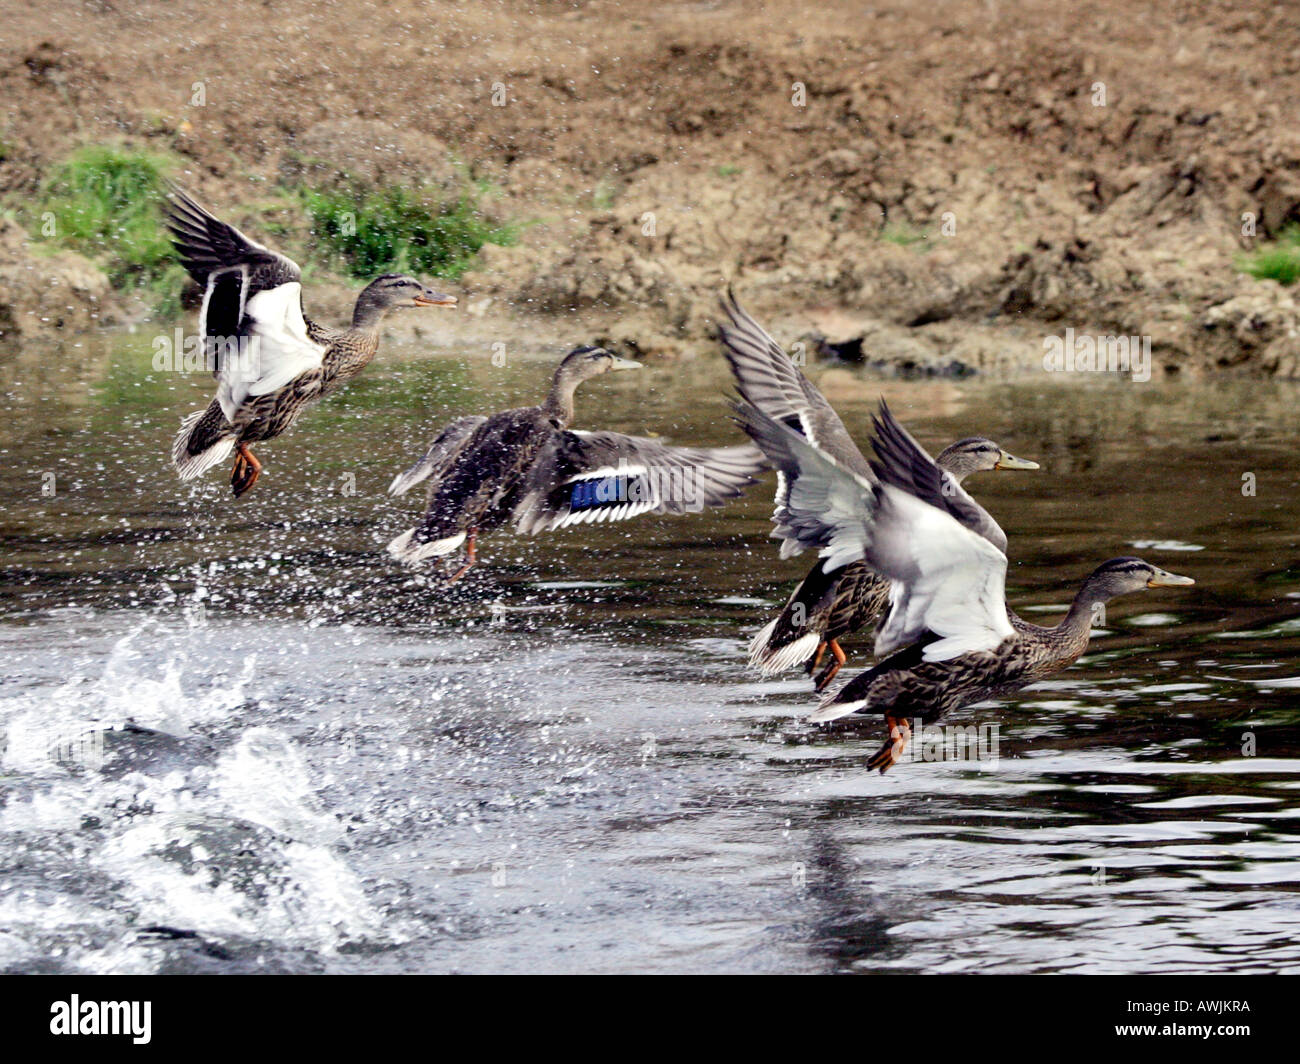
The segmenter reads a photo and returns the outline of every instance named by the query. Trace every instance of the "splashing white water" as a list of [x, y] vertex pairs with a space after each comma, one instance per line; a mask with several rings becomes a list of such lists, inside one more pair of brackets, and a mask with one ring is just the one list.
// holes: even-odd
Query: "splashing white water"
[[[151, 620], [113, 642], [97, 676], [86, 666], [61, 682], [31, 685], [0, 700], [0, 725], [8, 799], [0, 808], [0, 836], [11, 851], [29, 853], [34, 874], [43, 863], [62, 866], [74, 854], [80, 889], [58, 900], [60, 911], [53, 912], [39, 889], [25, 881], [0, 882], [0, 965], [22, 967], [36, 961], [86, 971], [152, 971], [167, 955], [155, 942], [139, 939], [136, 930], [156, 925], [216, 939], [235, 937], [332, 953], [345, 943], [365, 939], [401, 940], [401, 929], [387, 928], [337, 846], [343, 830], [316, 794], [312, 771], [290, 734], [256, 724], [229, 740], [256, 676], [256, 655], [207, 654], [220, 632], [168, 628]], [[66, 942], [69, 926], [86, 928], [76, 951], [51, 945], [56, 938]], [[112, 771], [122, 747], [144, 754]], [[164, 761], [149, 761], [150, 743], [163, 743]]]

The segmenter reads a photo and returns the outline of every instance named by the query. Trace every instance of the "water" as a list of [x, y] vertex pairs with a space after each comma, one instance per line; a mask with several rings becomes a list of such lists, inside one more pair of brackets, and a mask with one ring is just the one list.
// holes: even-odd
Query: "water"
[[[952, 723], [998, 728], [997, 761], [911, 761], [882, 777], [864, 770], [882, 728], [825, 733], [800, 722], [815, 703], [801, 675], [765, 680], [746, 670], [743, 645], [809, 561], [780, 562], [767, 536], [770, 483], [726, 511], [518, 539], [504, 531], [483, 541], [483, 565], [454, 588], [390, 565], [382, 545], [414, 519], [420, 499], [388, 500], [383, 489], [444, 419], [534, 401], [552, 356], [528, 355], [497, 369], [488, 358], [391, 343], [365, 377], [261, 452], [268, 471], [247, 499], [232, 503], [216, 473], [197, 487], [176, 483], [163, 458], [180, 414], [203, 400], [206, 381], [150, 372], [148, 336], [125, 336], [15, 354], [0, 367], [0, 487], [4, 488], [0, 716], [0, 969], [59, 972], [723, 971], [1300, 972], [1300, 560], [1293, 387], [1241, 381], [1142, 385], [1046, 381], [886, 384], [839, 377], [832, 399], [859, 432], [880, 390], [928, 446], [979, 431], [1044, 464], [1045, 472], [982, 475], [971, 486], [1011, 535], [1011, 602], [1035, 620], [1053, 620], [1093, 563], [1128, 552], [1197, 578], [1196, 588], [1116, 600], [1088, 656], [1050, 682], [961, 714]], [[579, 423], [707, 443], [734, 439], [722, 407], [726, 373], [710, 350], [695, 361], [592, 383], [579, 394]], [[847, 676], [869, 660], [857, 640]]]

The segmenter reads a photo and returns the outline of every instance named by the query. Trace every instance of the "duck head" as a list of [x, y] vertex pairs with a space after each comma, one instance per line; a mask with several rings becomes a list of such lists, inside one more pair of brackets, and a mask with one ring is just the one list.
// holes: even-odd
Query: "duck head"
[[401, 307], [456, 307], [457, 297], [439, 292], [425, 285], [415, 277], [399, 274], [385, 274], [372, 281], [358, 296], [353, 318], [354, 327], [362, 328], [376, 325], [389, 310]]
[[1147, 589], [1187, 586], [1196, 583], [1192, 578], [1173, 574], [1136, 557], [1121, 557], [1107, 561], [1094, 570], [1085, 583], [1085, 588], [1091, 601], [1104, 601], [1124, 594]]
[[621, 358], [598, 346], [584, 346], [573, 349], [561, 362], [556, 372], [556, 380], [572, 387], [582, 382], [605, 373], [626, 370], [638, 370], [642, 368], [641, 363], [628, 359]]
[[956, 442], [943, 450], [936, 459], [936, 463], [959, 482], [972, 473], [1004, 469], [1035, 470], [1040, 468], [1038, 463], [1013, 456], [993, 441], [984, 437], [971, 437]]

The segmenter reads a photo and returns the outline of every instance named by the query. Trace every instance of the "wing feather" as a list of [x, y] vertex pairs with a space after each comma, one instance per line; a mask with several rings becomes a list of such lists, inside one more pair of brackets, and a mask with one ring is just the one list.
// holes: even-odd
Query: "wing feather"
[[301, 271], [294, 261], [249, 238], [236, 228], [216, 218], [179, 187], [170, 188], [168, 225], [179, 259], [204, 292], [199, 326], [218, 381], [217, 398], [226, 417], [231, 421], [247, 398], [272, 393], [303, 373], [320, 367], [326, 347], [311, 337], [303, 315], [301, 297]]
[[[992, 649], [1014, 633], [1007, 616], [1005, 601], [1006, 555], [986, 537], [960, 521], [946, 508], [910, 493], [907, 486], [850, 470], [784, 423], [743, 402], [735, 404], [738, 420], [786, 479], [786, 503], [774, 533], [795, 550], [817, 547], [829, 572], [860, 558], [891, 582], [893, 606], [877, 637], [876, 652], [880, 656], [933, 634], [937, 638], [925, 648], [926, 660], [944, 660], [967, 652]], [[907, 484], [912, 487], [933, 481], [928, 473]], [[892, 477], [891, 460], [881, 457], [878, 463]]]
[[953, 476], [941, 468], [894, 417], [887, 404], [881, 399], [879, 414], [873, 417], [874, 436], [872, 445], [877, 459], [870, 464], [878, 479], [900, 488], [909, 494], [949, 514], [962, 524], [987, 539], [1000, 550], [1006, 551], [1007, 537], [988, 512], [967, 493]]
[[760, 449], [750, 445], [716, 448], [673, 447], [656, 440], [613, 433], [561, 431], [547, 443], [528, 470], [521, 496], [513, 514], [516, 531], [532, 533], [583, 523], [625, 520], [642, 514], [698, 512], [706, 506], [716, 506], [740, 495], [767, 466]]
[[178, 186], [172, 186], [168, 193], [168, 225], [179, 259], [197, 283], [206, 288], [210, 273], [242, 265], [248, 267], [256, 289], [269, 289], [288, 282], [301, 281], [301, 270], [294, 261], [248, 237], [235, 227], [219, 220]]
[[737, 302], [733, 293], [729, 291], [720, 304], [728, 320], [719, 324], [719, 337], [743, 398], [750, 404], [799, 432], [842, 464], [859, 473], [868, 474], [868, 463], [830, 404], [781, 347]]
[[444, 428], [434, 440], [424, 455], [406, 470], [396, 476], [388, 489], [390, 495], [401, 495], [417, 484], [432, 477], [431, 489], [436, 485], [462, 452], [475, 431], [487, 421], [485, 416], [472, 415], [457, 419]]

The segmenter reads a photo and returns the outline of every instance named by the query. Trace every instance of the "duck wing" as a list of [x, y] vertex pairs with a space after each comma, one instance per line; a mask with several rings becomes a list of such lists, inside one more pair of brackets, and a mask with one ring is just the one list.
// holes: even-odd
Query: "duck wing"
[[751, 445], [716, 448], [673, 447], [651, 439], [606, 432], [559, 431], [542, 449], [528, 471], [514, 516], [516, 531], [531, 533], [582, 523], [623, 520], [647, 513], [699, 512], [705, 505], [716, 506], [740, 495], [767, 466], [761, 450]]
[[1005, 533], [988, 512], [973, 499], [948, 472], [942, 469], [893, 416], [882, 398], [879, 413], [873, 417], [873, 449], [877, 457], [871, 463], [872, 470], [881, 481], [891, 483], [917, 498], [948, 513], [967, 528], [986, 539], [1000, 551], [1006, 552], [1007, 540]]
[[327, 347], [311, 336], [301, 308], [301, 271], [294, 261], [248, 238], [236, 228], [219, 220], [178, 187], [170, 189], [168, 225], [179, 259], [204, 292], [200, 315], [200, 330], [218, 382], [218, 402], [229, 421], [247, 398], [275, 392], [301, 374], [320, 367]]
[[742, 397], [749, 403], [798, 432], [842, 465], [864, 475], [868, 474], [868, 462], [825, 397], [804, 375], [778, 343], [742, 308], [730, 290], [720, 304], [729, 321], [719, 325], [719, 335]]
[[395, 496], [403, 494], [413, 486], [432, 477], [434, 487], [452, 466], [476, 430], [488, 421], [486, 417], [474, 415], [457, 419], [444, 428], [421, 458], [406, 470], [395, 477], [388, 490], [389, 494]]
[[[803, 374], [777, 342], [742, 308], [729, 290], [721, 305], [728, 321], [719, 324], [719, 336], [742, 397], [747, 403], [800, 434], [846, 469], [865, 477], [872, 476], [868, 462], [827, 400]], [[773, 520], [778, 527], [786, 523], [786, 509], [790, 487], [788, 475], [778, 465]], [[779, 555], [785, 559], [801, 549], [793, 540], [783, 539]]]
[[900, 426], [888, 445], [877, 449], [877, 460], [865, 476], [846, 467], [784, 423], [744, 402], [734, 404], [740, 423], [785, 476], [790, 488], [773, 534], [798, 550], [815, 546], [831, 571], [861, 558], [891, 582], [892, 607], [876, 636], [876, 655], [883, 656], [922, 639], [932, 639], [923, 651], [926, 661], [945, 660], [971, 651], [992, 649], [1014, 633], [1006, 615], [1005, 594], [1006, 554], [971, 525], [980, 522], [977, 503], [954, 495], [937, 466]]

